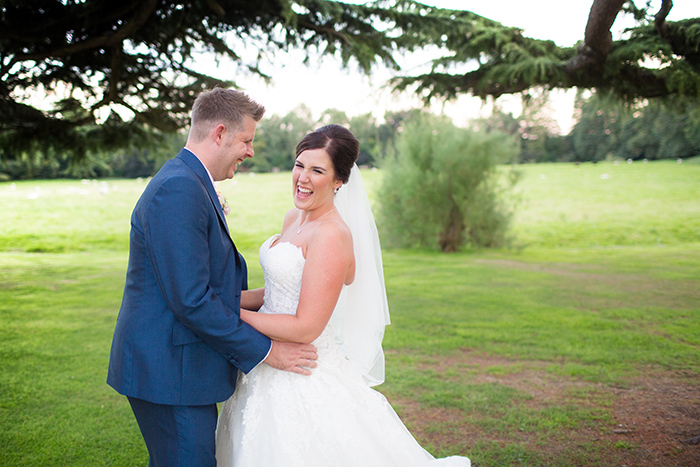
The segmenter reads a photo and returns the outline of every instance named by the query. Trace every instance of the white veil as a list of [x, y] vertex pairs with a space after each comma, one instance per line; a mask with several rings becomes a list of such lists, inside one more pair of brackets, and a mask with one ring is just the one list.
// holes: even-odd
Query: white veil
[[370, 387], [380, 384], [384, 381], [384, 353], [381, 345], [386, 325], [390, 324], [388, 305], [384, 280], [380, 244], [376, 226], [360, 171], [355, 163], [352, 169], [349, 181], [340, 188], [335, 196], [335, 206], [352, 232], [356, 269], [354, 282], [348, 286], [344, 286], [330, 321], [335, 337], [343, 355], [362, 376]]

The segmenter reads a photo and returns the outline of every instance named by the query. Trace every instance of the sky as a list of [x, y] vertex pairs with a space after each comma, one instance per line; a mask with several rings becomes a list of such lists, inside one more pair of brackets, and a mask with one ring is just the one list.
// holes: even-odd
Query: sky
[[[250, 77], [234, 78], [242, 89], [266, 106], [269, 114], [284, 115], [302, 104], [308, 106], [317, 118], [323, 110], [334, 108], [345, 111], [350, 116], [371, 113], [380, 119], [386, 110], [400, 110], [422, 105], [417, 99], [407, 94], [393, 95], [385, 86], [386, 80], [393, 75], [389, 70], [380, 69], [367, 78], [355, 69], [341, 70], [338, 62], [328, 57], [317, 60], [306, 66], [301, 64], [302, 53], [277, 54], [274, 65], [263, 66], [263, 70], [272, 77], [272, 83], [267, 85], [261, 80]], [[523, 28], [525, 36], [553, 40], [559, 45], [572, 45], [582, 40], [592, 0], [490, 0], [424, 0], [423, 3], [443, 8], [465, 9], [508, 26]], [[432, 111], [443, 112], [451, 117], [456, 124], [466, 126], [471, 118], [488, 115], [490, 107], [485, 107], [480, 99], [464, 95], [456, 101], [433, 107]], [[564, 134], [571, 128], [574, 91], [556, 91], [552, 93], [553, 115]], [[695, 0], [676, 0], [668, 20], [700, 16], [700, 4]], [[520, 111], [520, 102], [518, 97], [508, 96], [498, 101], [504, 109], [518, 115]], [[613, 35], [617, 37], [627, 24], [618, 21], [612, 26]], [[652, 0], [652, 12], [657, 10], [661, 0]], [[231, 72], [222, 66], [219, 71], [224, 75]]]

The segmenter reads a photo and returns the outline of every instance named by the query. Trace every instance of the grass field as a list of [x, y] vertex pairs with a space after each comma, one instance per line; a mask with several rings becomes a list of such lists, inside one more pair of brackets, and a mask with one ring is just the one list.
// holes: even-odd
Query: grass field
[[[667, 162], [635, 163], [525, 165], [518, 189], [515, 249], [444, 254], [427, 251], [384, 251], [384, 265], [392, 317], [384, 342], [387, 358], [387, 378], [381, 389], [422, 444], [435, 455], [468, 454], [475, 466], [700, 466], [700, 201], [700, 164]], [[0, 184], [0, 444], [0, 466], [147, 466], [147, 454], [127, 402], [105, 384], [109, 347], [121, 296], [127, 257], [130, 212], [146, 181], [109, 180], [103, 181], [42, 181]], [[228, 220], [234, 239], [249, 261], [251, 286], [262, 285], [262, 274], [256, 260], [258, 244], [280, 229], [282, 215], [291, 205], [290, 174], [238, 175], [235, 180], [219, 184], [234, 209]], [[383, 173], [366, 171], [364, 177], [371, 194], [379, 184]]]

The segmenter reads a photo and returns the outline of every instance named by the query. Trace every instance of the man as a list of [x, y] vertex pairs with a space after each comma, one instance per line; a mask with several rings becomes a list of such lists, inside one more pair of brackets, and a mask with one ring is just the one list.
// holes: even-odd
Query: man
[[128, 398], [147, 446], [151, 466], [193, 466], [200, 467], [215, 466], [215, 432], [217, 416], [216, 404], [230, 397], [234, 391], [238, 369], [248, 372], [263, 361], [276, 368], [308, 375], [315, 365], [316, 353], [313, 346], [272, 341], [239, 319], [241, 289], [246, 286], [246, 267], [231, 238], [213, 182], [232, 178], [237, 167], [243, 160], [254, 155], [252, 144], [257, 123], [262, 117], [265, 109], [241, 92], [218, 88], [199, 95], [192, 108], [190, 133], [185, 148], [155, 175], [136, 204], [131, 219], [130, 252], [124, 295], [115, 330], [109, 366], [108, 384]]

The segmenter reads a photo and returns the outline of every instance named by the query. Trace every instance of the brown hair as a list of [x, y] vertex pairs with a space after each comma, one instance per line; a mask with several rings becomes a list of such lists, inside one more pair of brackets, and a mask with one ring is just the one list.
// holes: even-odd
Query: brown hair
[[315, 149], [325, 149], [331, 159], [334, 169], [336, 178], [347, 184], [351, 170], [359, 155], [359, 142], [355, 135], [343, 126], [335, 124], [331, 124], [322, 127], [306, 135], [299, 143], [296, 148], [296, 156], [298, 157], [303, 151]]
[[202, 141], [213, 125], [224, 123], [233, 131], [238, 131], [242, 128], [245, 117], [249, 116], [257, 122], [261, 119], [265, 111], [264, 107], [242, 92], [230, 89], [220, 88], [214, 88], [199, 95], [194, 103], [191, 114], [191, 135], [195, 141]]

